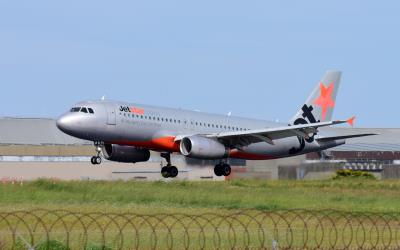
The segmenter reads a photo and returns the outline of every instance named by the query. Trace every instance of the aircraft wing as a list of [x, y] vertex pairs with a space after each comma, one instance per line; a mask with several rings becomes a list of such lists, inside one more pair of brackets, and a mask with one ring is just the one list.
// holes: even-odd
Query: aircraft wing
[[231, 147], [235, 147], [246, 146], [253, 143], [262, 142], [266, 142], [274, 146], [274, 140], [285, 138], [289, 137], [298, 136], [302, 137], [306, 139], [310, 138], [313, 134], [318, 132], [318, 128], [328, 126], [346, 123], [348, 123], [348, 120], [337, 120], [339, 121], [318, 122], [320, 123], [304, 124], [281, 127], [250, 130], [243, 131], [225, 132], [216, 133], [205, 135], [205, 137], [217, 139], [226, 145]]

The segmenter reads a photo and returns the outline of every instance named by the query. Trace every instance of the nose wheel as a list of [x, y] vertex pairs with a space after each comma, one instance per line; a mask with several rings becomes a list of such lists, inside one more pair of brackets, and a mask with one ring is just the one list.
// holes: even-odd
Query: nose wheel
[[99, 156], [94, 156], [92, 157], [91, 158], [91, 162], [94, 166], [95, 165], [101, 164], [102, 160], [103, 159]]
[[229, 176], [231, 173], [231, 166], [229, 164], [221, 162], [222, 163], [217, 164], [214, 168], [214, 172], [216, 176]]
[[161, 157], [162, 157], [167, 160], [167, 165], [163, 167], [162, 167], [161, 171], [161, 175], [165, 178], [173, 178], [177, 177], [178, 173], [178, 169], [174, 166], [171, 165], [170, 153], [161, 153]]
[[96, 156], [91, 157], [91, 163], [94, 165], [98, 165], [102, 163], [102, 159], [100, 155], [101, 154], [102, 148], [104, 144], [101, 142], [94, 142], [94, 143], [96, 150]]

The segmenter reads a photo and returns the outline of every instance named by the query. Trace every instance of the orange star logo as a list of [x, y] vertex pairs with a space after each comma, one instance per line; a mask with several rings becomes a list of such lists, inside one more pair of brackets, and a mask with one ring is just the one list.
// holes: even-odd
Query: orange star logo
[[335, 102], [332, 98], [334, 88], [334, 84], [332, 82], [327, 88], [321, 81], [320, 86], [320, 96], [315, 100], [314, 104], [321, 107], [322, 109], [322, 121], [325, 121], [326, 115], [327, 110], [328, 112], [328, 108], [334, 108], [335, 104]]

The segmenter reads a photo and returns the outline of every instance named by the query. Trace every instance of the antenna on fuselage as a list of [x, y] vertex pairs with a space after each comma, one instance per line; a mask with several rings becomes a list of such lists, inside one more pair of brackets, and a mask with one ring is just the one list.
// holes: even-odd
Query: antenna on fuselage
[[101, 98], [101, 101], [104, 101], [106, 97], [104, 94]]
[[232, 115], [232, 111], [229, 111], [227, 114], [228, 118], [229, 117]]

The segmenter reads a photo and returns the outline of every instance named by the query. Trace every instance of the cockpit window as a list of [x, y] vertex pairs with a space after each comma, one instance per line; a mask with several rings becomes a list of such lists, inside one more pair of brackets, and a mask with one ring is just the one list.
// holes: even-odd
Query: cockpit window
[[72, 112], [79, 112], [80, 111], [80, 107], [74, 107], [69, 111]]
[[70, 112], [80, 112], [94, 114], [94, 110], [92, 108], [82, 107], [75, 107], [71, 108]]

